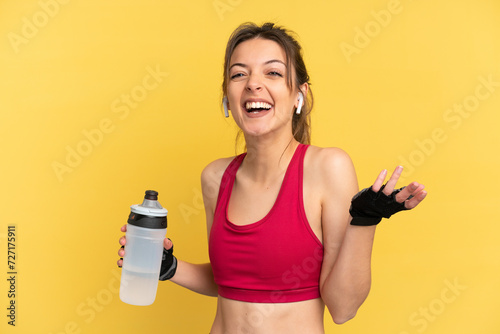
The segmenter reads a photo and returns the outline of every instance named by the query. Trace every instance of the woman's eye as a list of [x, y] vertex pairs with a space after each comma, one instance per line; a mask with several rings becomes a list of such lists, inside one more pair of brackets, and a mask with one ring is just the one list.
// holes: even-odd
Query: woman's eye
[[235, 79], [240, 77], [243, 76], [243, 73], [237, 73], [230, 76], [231, 79]]
[[270, 74], [268, 75], [283, 77], [283, 76], [280, 72], [276, 71], [272, 71], [268, 73]]

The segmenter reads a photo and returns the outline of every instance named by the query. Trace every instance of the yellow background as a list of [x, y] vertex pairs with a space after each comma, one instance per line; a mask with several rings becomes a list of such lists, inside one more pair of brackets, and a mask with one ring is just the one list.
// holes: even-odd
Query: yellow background
[[[361, 188], [370, 185], [380, 170], [404, 164], [407, 172], [401, 186], [415, 179], [425, 184], [430, 195], [417, 211], [402, 213], [379, 225], [374, 250], [372, 292], [354, 320], [337, 327], [326, 314], [326, 333], [390, 333], [394, 334], [437, 333], [500, 333], [498, 314], [500, 307], [499, 185], [500, 29], [500, 3], [496, 0], [265, 1], [261, 0], [152, 1], [1, 0], [0, 5], [0, 211], [0, 269], [0, 333], [208, 333], [215, 310], [215, 299], [194, 294], [169, 282], [160, 283], [156, 302], [150, 307], [133, 307], [118, 300], [119, 271], [116, 267], [119, 229], [126, 221], [130, 205], [141, 201], [144, 190], [152, 188], [160, 192], [160, 201], [169, 211], [169, 236], [174, 240], [177, 257], [196, 263], [208, 261], [204, 214], [201, 201], [199, 175], [205, 165], [216, 158], [234, 155], [235, 124], [224, 118], [220, 105], [223, 53], [228, 36], [240, 23], [274, 21], [297, 32], [304, 49], [316, 102], [313, 114], [313, 145], [341, 147], [351, 155], [356, 167]], [[15, 328], [7, 325], [7, 225], [16, 225], [17, 315]], [[81, 150], [80, 158], [68, 158], [70, 150]], [[121, 100], [126, 96], [135, 96], [129, 107]], [[467, 104], [462, 116], [453, 110]], [[152, 71], [159, 73], [156, 81], [147, 75]], [[84, 133], [94, 135], [92, 144]]]

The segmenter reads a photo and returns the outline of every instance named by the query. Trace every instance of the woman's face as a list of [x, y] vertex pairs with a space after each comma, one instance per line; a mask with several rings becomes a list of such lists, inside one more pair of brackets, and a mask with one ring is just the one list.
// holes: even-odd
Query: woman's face
[[[260, 38], [255, 38], [241, 43], [235, 49], [230, 59], [229, 78], [227, 87], [229, 107], [237, 125], [241, 128], [246, 136], [260, 136], [281, 130], [291, 133], [291, 123], [294, 109], [298, 103], [298, 88], [290, 90], [287, 84], [286, 55], [280, 45], [273, 41]], [[294, 80], [295, 74], [291, 72], [292, 80]]]

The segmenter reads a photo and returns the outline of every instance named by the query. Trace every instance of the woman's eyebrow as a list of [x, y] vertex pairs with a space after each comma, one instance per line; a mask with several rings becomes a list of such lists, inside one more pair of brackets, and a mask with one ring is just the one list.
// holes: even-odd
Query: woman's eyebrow
[[245, 64], [241, 63], [236, 63], [232, 64], [229, 68], [230, 71], [233, 67], [237, 66], [244, 67], [244, 68], [249, 67]]
[[278, 59], [273, 59], [265, 62], [266, 66], [267, 64], [276, 63], [274, 62], [280, 63], [286, 67], [286, 64], [282, 61]]
[[[282, 61], [278, 59], [272, 59], [267, 61], [263, 64], [267, 65], [273, 63], [280, 63], [284, 65], [286, 68], [286, 64]], [[229, 68], [230, 71], [234, 66], [239, 66], [245, 68], [246, 68], [249, 66], [243, 63], [233, 63]]]

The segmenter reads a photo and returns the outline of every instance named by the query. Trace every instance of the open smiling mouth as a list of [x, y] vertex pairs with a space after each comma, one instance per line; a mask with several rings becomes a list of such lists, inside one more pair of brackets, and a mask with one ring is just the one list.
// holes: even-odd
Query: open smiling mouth
[[262, 111], [266, 111], [271, 109], [272, 107], [272, 105], [268, 103], [264, 102], [248, 102], [245, 104], [245, 108], [248, 113], [258, 113]]

